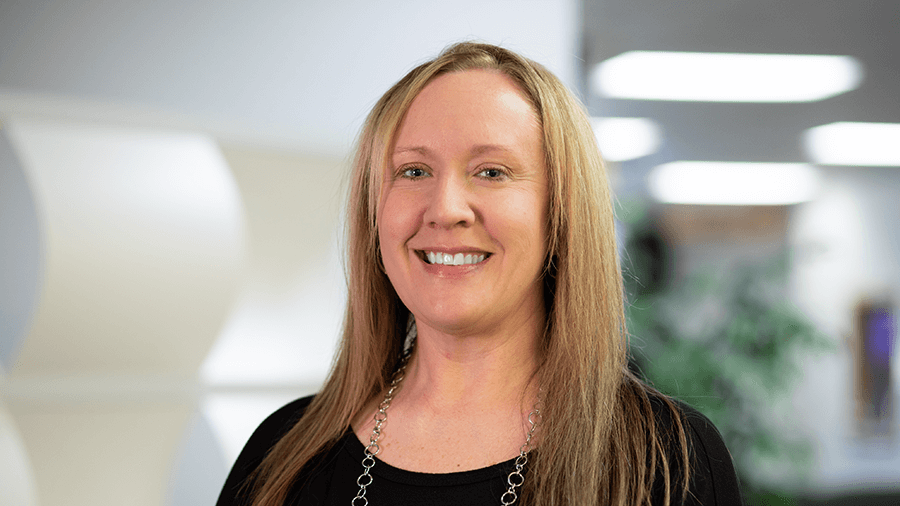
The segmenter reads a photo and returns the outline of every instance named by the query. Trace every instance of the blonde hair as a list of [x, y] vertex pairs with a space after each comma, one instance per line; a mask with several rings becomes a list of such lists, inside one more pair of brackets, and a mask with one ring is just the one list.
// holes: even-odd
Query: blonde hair
[[[542, 344], [541, 385], [544, 393], [540, 445], [531, 458], [522, 494], [523, 503], [546, 505], [650, 505], [650, 490], [657, 475], [664, 477], [667, 505], [674, 486], [665, 449], [671, 433], [676, 438], [681, 469], [687, 469], [687, 445], [676, 406], [664, 399], [675, 423], [675, 430], [657, 426], [647, 393], [651, 390], [628, 372], [621, 275], [618, 264], [612, 204], [606, 171], [583, 107], [558, 79], [543, 66], [497, 46], [466, 41], [450, 47], [433, 60], [416, 67], [389, 90], [373, 108], [362, 131], [353, 167], [349, 206], [349, 298], [341, 343], [330, 376], [303, 416], [273, 448], [254, 475], [254, 505], [281, 505], [302, 467], [340, 438], [365, 404], [385, 390], [403, 346], [409, 313], [395, 292], [381, 264], [375, 222], [384, 164], [403, 116], [418, 93], [438, 75], [472, 69], [494, 69], [512, 78], [532, 104], [541, 123], [550, 194], [547, 266], [544, 275], [548, 321]], [[687, 472], [679, 474], [682, 494], [686, 493]]]

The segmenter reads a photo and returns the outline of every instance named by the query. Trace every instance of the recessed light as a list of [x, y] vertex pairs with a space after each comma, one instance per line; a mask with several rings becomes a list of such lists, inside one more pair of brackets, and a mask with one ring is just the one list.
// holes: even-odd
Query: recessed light
[[810, 159], [816, 163], [833, 165], [870, 166], [900, 166], [900, 123], [836, 122], [808, 129], [804, 134], [804, 146]]
[[821, 100], [855, 89], [862, 80], [862, 65], [850, 56], [729, 53], [676, 52], [654, 51], [629, 51], [597, 64], [591, 76], [592, 87], [598, 94], [614, 98], [683, 101], [742, 102], [807, 102]]
[[603, 159], [610, 161], [623, 161], [639, 158], [653, 153], [657, 151], [661, 143], [660, 129], [656, 123], [646, 118], [619, 118], [613, 117], [601, 118], [593, 117], [591, 122]]
[[657, 166], [648, 177], [648, 186], [652, 195], [659, 201], [669, 203], [713, 205], [791, 205], [811, 200], [818, 186], [818, 172], [808, 164], [695, 161], [676, 161]]

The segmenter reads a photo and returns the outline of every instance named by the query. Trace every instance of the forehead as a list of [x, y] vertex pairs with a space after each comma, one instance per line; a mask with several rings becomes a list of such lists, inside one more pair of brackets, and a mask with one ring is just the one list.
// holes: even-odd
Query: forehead
[[432, 99], [436, 96], [447, 98], [460, 98], [470, 101], [490, 101], [494, 99], [506, 97], [510, 99], [514, 96], [524, 103], [528, 112], [535, 113], [526, 93], [510, 76], [497, 69], [466, 69], [468, 70], [457, 71], [440, 74], [429, 81], [419, 92], [413, 102], [423, 102]]
[[498, 70], [486, 69], [476, 69], [443, 74], [430, 81], [415, 97], [400, 124], [394, 140], [397, 148], [410, 143], [416, 144], [426, 142], [437, 132], [465, 139], [466, 135], [480, 137], [481, 141], [530, 142], [536, 140], [540, 142], [540, 122], [534, 108], [524, 92], [511, 78]]

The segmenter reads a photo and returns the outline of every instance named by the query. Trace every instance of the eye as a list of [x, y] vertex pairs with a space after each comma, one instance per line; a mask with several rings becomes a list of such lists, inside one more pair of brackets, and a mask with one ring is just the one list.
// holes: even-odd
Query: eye
[[501, 179], [505, 177], [506, 173], [503, 169], [495, 167], [492, 167], [481, 170], [478, 174], [478, 176], [487, 179], [492, 180]]
[[416, 166], [408, 167], [401, 170], [399, 176], [403, 178], [410, 179], [416, 179], [424, 177], [428, 175], [427, 171], [422, 167]]

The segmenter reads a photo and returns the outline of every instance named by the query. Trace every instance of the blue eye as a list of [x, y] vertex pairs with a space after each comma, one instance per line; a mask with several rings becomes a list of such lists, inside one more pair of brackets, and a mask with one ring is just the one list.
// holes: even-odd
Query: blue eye
[[426, 176], [427, 172], [423, 168], [419, 167], [409, 167], [411, 168], [404, 169], [401, 173], [401, 177], [413, 179], [420, 178]]
[[494, 168], [487, 168], [478, 173], [479, 175], [485, 178], [490, 179], [497, 179], [502, 178], [505, 174], [502, 169]]

